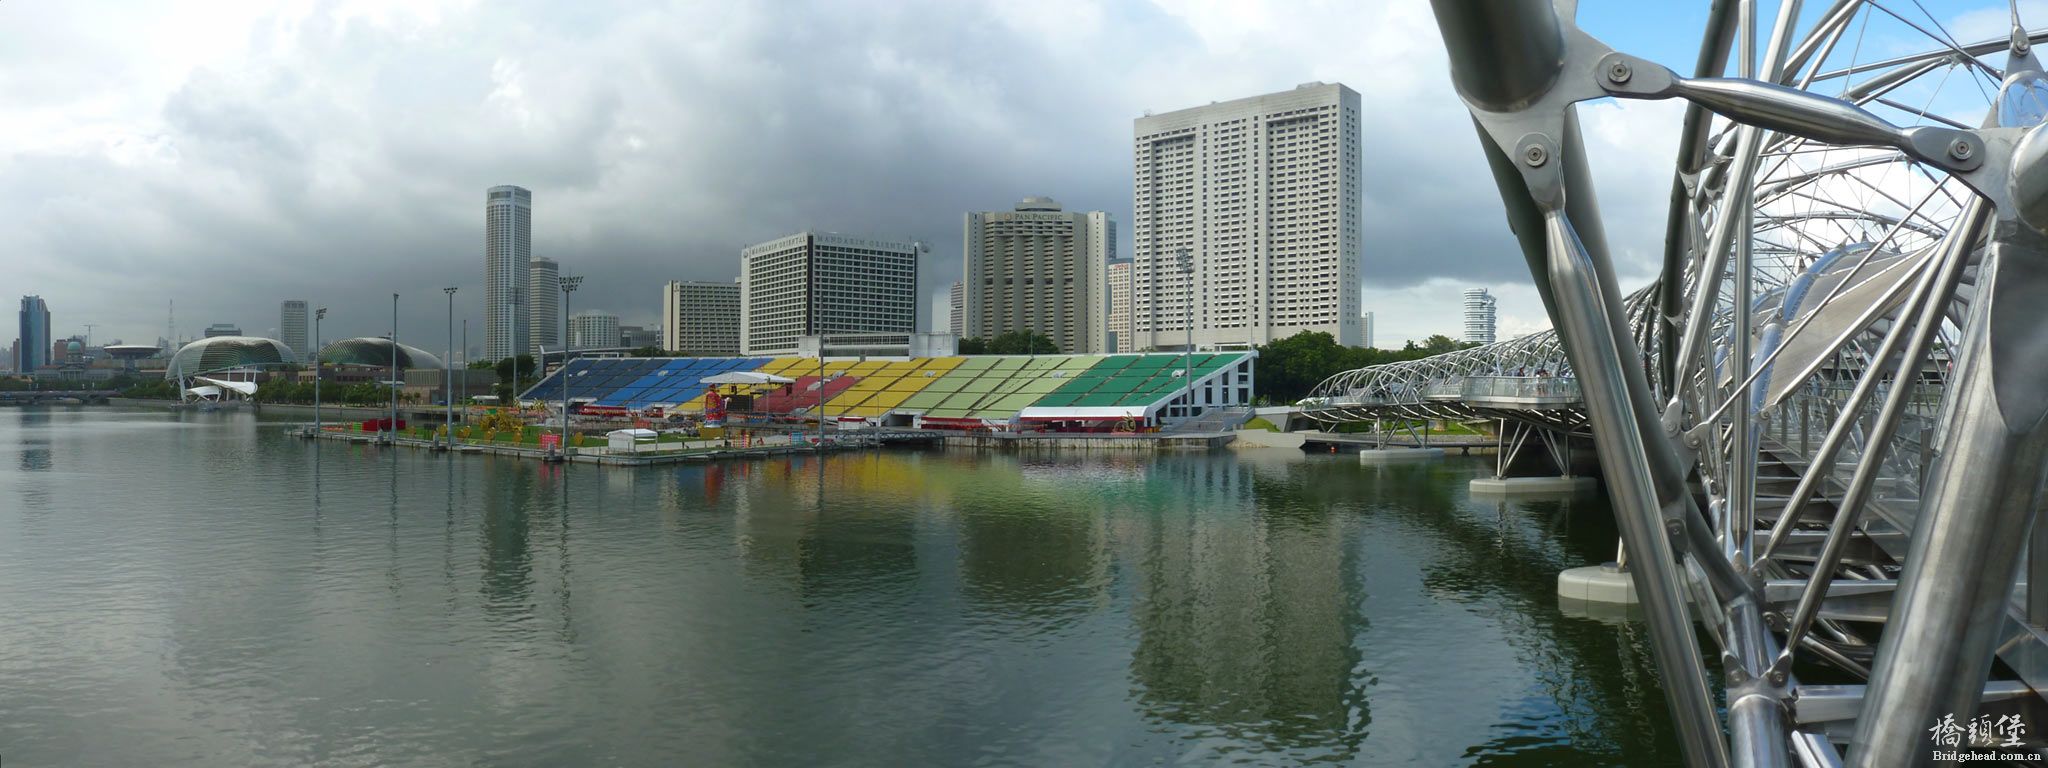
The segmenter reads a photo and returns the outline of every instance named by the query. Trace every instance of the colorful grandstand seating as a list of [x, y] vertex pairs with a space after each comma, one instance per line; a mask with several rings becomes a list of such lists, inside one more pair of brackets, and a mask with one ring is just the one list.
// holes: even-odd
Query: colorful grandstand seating
[[[1183, 366], [1191, 362], [1198, 380], [1245, 361], [1247, 352], [1183, 356], [1166, 354], [1134, 355], [958, 356], [901, 360], [825, 359], [825, 414], [831, 418], [878, 418], [890, 414], [916, 414], [932, 421], [1010, 421], [1026, 408], [1084, 408], [1153, 406], [1170, 399], [1187, 385]], [[798, 379], [784, 395], [779, 387], [759, 393], [754, 402], [756, 411], [785, 414], [817, 406], [820, 361], [815, 358], [579, 358], [521, 395], [530, 400], [559, 398], [561, 382], [566, 376], [573, 399], [598, 405], [637, 408], [659, 405], [673, 412], [701, 410], [704, 378], [729, 371], [756, 371]]]

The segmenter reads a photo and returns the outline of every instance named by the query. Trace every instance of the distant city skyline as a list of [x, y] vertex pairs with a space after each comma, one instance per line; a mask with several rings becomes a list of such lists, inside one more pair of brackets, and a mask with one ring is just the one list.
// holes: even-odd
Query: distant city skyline
[[[1435, 24], [1424, 4], [1347, 5], [1082, 3], [1060, 20], [1009, 4], [923, 3], [885, 11], [829, 4], [802, 9], [808, 27], [831, 32], [791, 52], [778, 7], [726, 7], [722, 36], [688, 35], [694, 11], [650, 6], [638, 12], [417, 2], [360, 14], [351, 4], [116, 8], [84, 3], [0, 3], [0, 24], [37, 33], [0, 52], [7, 71], [32, 72], [43, 87], [17, 89], [0, 114], [0, 221], [11, 233], [10, 284], [57, 307], [55, 334], [150, 340], [168, 334], [164, 302], [182, 304], [181, 338], [217, 318], [256, 330], [272, 326], [281, 295], [330, 308], [323, 333], [331, 339], [384, 333], [396, 290], [405, 336], [432, 337], [445, 325], [442, 286], [459, 286], [454, 308], [481, 347], [486, 301], [475, 192], [510, 181], [543, 199], [531, 246], [587, 278], [575, 303], [616, 313], [628, 324], [656, 324], [663, 281], [730, 279], [736, 249], [798, 229], [856, 232], [933, 244], [920, 276], [920, 307], [944, 306], [963, 257], [955, 233], [964, 210], [999, 210], [1023, 195], [1048, 190], [1074, 210], [1100, 210], [1131, 223], [1130, 121], [1147, 114], [1286, 89], [1314, 79], [1356, 87], [1369, 111], [1363, 144], [1362, 309], [1377, 312], [1379, 345], [1451, 333], [1460, 290], [1483, 284], [1498, 298], [1503, 336], [1542, 326], [1543, 314], [1474, 145], [1471, 123], [1449, 82]], [[1669, 181], [1669, 169], [1678, 104], [1596, 102], [1580, 107], [1621, 283], [1640, 286], [1653, 275]], [[1691, 65], [1696, 24], [1667, 22], [1633, 5], [1582, 3], [1579, 23], [1604, 41], [1682, 70]], [[1935, 7], [1951, 34], [1972, 39], [1998, 36], [2002, 4]], [[1117, 251], [1134, 252], [1127, 225]]]

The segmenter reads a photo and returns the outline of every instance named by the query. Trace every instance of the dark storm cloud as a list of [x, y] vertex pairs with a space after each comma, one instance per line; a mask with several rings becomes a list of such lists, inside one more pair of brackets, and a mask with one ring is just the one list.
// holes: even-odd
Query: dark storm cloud
[[[1314, 4], [1293, 11], [1225, 3], [975, 5], [957, 2], [736, 4], [475, 2], [438, 3], [332, 2], [187, 19], [0, 4], [0, 24], [47, 33], [20, 53], [0, 52], [0, 70], [43, 69], [72, 89], [35, 88], [0, 141], [0, 221], [10, 233], [8, 294], [43, 293], [62, 333], [101, 323], [100, 335], [152, 340], [163, 332], [165, 301], [177, 300], [181, 335], [222, 320], [259, 334], [276, 325], [278, 300], [300, 297], [332, 308], [325, 336], [381, 333], [389, 324], [391, 291], [404, 292], [401, 337], [439, 349], [444, 319], [441, 286], [460, 286], [456, 317], [481, 316], [482, 191], [491, 184], [519, 184], [535, 191], [534, 251], [588, 277], [574, 307], [617, 312], [627, 324], [653, 323], [665, 279], [731, 280], [741, 246], [808, 228], [925, 241], [931, 248], [921, 288], [938, 295], [959, 275], [962, 212], [1006, 208], [1025, 195], [1050, 194], [1072, 210], [1109, 210], [1130, 253], [1131, 120], [1140, 115], [1287, 88], [1312, 79], [1348, 83], [1365, 97], [1367, 284], [1394, 291], [1446, 276], [1476, 282], [1525, 281], [1465, 114], [1451, 94], [1432, 26], [1419, 2], [1367, 8]], [[1631, 148], [1611, 175], [1652, 192], [1602, 191], [1608, 203], [1660, 200], [1662, 180], [1633, 169]], [[1654, 122], [1608, 107], [1621, 146], [1657, 145]], [[1649, 231], [1610, 215], [1620, 251]]]

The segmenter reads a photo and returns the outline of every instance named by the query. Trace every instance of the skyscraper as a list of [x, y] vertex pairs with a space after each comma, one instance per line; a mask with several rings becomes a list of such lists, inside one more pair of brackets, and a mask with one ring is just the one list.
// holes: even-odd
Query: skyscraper
[[670, 281], [664, 287], [661, 342], [663, 349], [680, 354], [698, 356], [736, 356], [740, 354], [740, 285], [735, 282]]
[[302, 300], [286, 300], [281, 303], [279, 331], [281, 342], [292, 349], [302, 360], [309, 360], [314, 351], [310, 347], [308, 328], [308, 303]]
[[1495, 343], [1496, 338], [1496, 300], [1484, 288], [1473, 288], [1463, 292], [1464, 341], [1485, 344]]
[[22, 373], [32, 373], [37, 369], [52, 362], [49, 353], [52, 344], [50, 311], [41, 296], [22, 296], [19, 313], [19, 333], [15, 363], [15, 371]]
[[485, 355], [488, 360], [498, 360], [527, 352], [530, 348], [528, 299], [531, 252], [531, 192], [518, 186], [502, 185], [487, 190], [485, 256]]
[[802, 336], [844, 333], [916, 333], [918, 244], [821, 233], [804, 232], [743, 248], [740, 275], [742, 355], [795, 354]]
[[[1304, 330], [1327, 332], [1348, 347], [1361, 343], [1360, 227], [1361, 185], [1359, 94], [1340, 84], [1309, 83], [1287, 91], [1139, 118], [1134, 123], [1134, 197], [1133, 348], [1178, 349], [1184, 346], [1190, 320], [1197, 348], [1240, 348], [1284, 338]], [[1193, 273], [1182, 273], [1178, 251], [1189, 250]]]
[[526, 294], [529, 298], [529, 353], [538, 355], [542, 347], [559, 350], [561, 345], [561, 319], [560, 310], [561, 298], [558, 262], [544, 257], [533, 257], [529, 262], [528, 289]]
[[613, 348], [619, 346], [621, 340], [619, 319], [617, 315], [598, 312], [579, 312], [569, 317], [569, 349], [590, 349]]
[[1132, 324], [1132, 260], [1125, 259], [1110, 262], [1107, 269], [1108, 292], [1109, 296], [1107, 326], [1113, 348], [1104, 351], [1127, 353], [1133, 351], [1131, 334]]
[[965, 315], [964, 298], [964, 281], [955, 281], [950, 288], [948, 331], [957, 338], [964, 336]]
[[1114, 255], [1115, 229], [1106, 212], [1066, 213], [1057, 201], [1044, 197], [1028, 197], [1009, 212], [971, 212], [965, 215], [963, 335], [987, 340], [1013, 331], [1030, 331], [1047, 337], [1064, 353], [1090, 353], [1107, 351], [1107, 261]]
[[1374, 313], [1369, 311], [1362, 314], [1363, 321], [1361, 346], [1368, 348], [1375, 348], [1374, 333]]

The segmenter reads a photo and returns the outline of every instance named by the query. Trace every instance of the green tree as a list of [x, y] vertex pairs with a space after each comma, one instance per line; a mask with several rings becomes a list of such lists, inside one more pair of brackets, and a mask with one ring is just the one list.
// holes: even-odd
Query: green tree
[[1026, 330], [1017, 330], [1001, 334], [987, 342], [987, 354], [1058, 354], [1059, 350], [1056, 344], [1047, 336]]
[[978, 338], [963, 338], [958, 340], [957, 351], [959, 355], [980, 355], [989, 353], [986, 341]]
[[657, 346], [650, 345], [636, 348], [630, 351], [629, 356], [638, 357], [667, 357], [674, 356]]
[[494, 366], [501, 385], [522, 390], [535, 377], [536, 365], [534, 358], [528, 354], [522, 354], [515, 357], [508, 357], [501, 360]]
[[1477, 344], [1469, 344], [1455, 340], [1443, 334], [1435, 334], [1426, 338], [1421, 346], [1422, 350], [1431, 355], [1444, 353], [1466, 348]]
[[1318, 382], [1343, 369], [1348, 357], [1330, 333], [1303, 331], [1292, 336], [1258, 347], [1259, 355], [1255, 362], [1255, 379], [1260, 393], [1274, 402], [1293, 402], [1305, 396]]

